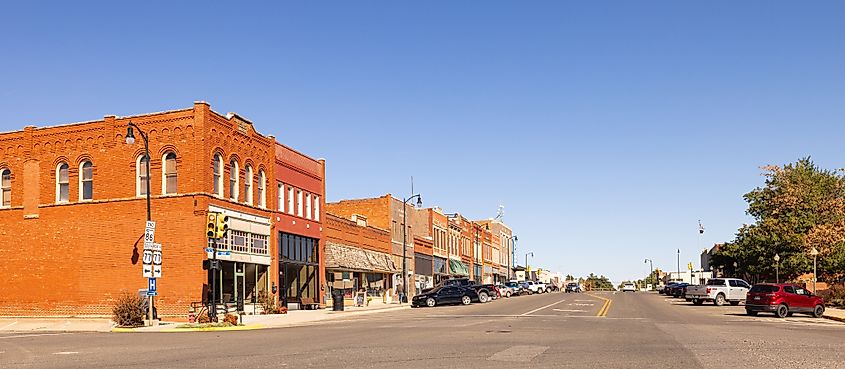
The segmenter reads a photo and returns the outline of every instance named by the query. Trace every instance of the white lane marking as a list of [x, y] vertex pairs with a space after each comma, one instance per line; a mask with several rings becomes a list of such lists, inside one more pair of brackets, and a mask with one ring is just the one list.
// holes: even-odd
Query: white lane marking
[[573, 301], [578, 302], [593, 302], [596, 300], [587, 300], [581, 299], [577, 299]]
[[565, 302], [567, 300], [560, 300], [560, 301], [553, 303], [547, 305], [530, 311], [525, 313], [521, 314], [521, 316], [526, 316], [538, 311], [543, 310], [561, 303]]
[[553, 311], [564, 312], [585, 312], [585, 310], [581, 310], [567, 309], [552, 309]]
[[73, 334], [71, 333], [46, 333], [42, 334], [38, 334], [18, 335], [4, 336], [0, 336], [0, 339], [23, 338], [30, 337], [49, 336], [64, 335]]
[[77, 354], [80, 352], [70, 351], [65, 351], [61, 352], [57, 352], [53, 353], [55, 355], [66, 355]]
[[514, 346], [494, 354], [487, 359], [490, 360], [495, 361], [516, 362], [530, 362], [532, 359], [546, 351], [550, 347], [546, 346], [540, 346], [520, 345], [518, 346]]
[[569, 304], [567, 305], [582, 306], [593, 306], [595, 305], [591, 303], [591, 304], [575, 303], [573, 304]]
[[503, 317], [508, 318], [514, 318], [537, 317], [560, 317], [557, 315], [516, 315], [494, 314], [473, 314], [469, 315], [430, 315], [425, 317], [430, 318], [457, 318], [480, 317], [495, 317], [499, 318]]

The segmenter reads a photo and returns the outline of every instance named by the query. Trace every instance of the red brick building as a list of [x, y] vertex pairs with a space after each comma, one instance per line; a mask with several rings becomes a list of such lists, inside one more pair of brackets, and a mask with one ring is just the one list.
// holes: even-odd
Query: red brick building
[[369, 297], [384, 302], [389, 302], [393, 300], [393, 295], [390, 289], [392, 276], [401, 272], [401, 268], [396, 266], [391, 254], [391, 236], [389, 231], [369, 225], [367, 216], [354, 214], [349, 219], [327, 213], [326, 218], [324, 237], [325, 243], [326, 279], [329, 292], [336, 290], [340, 291], [346, 299], [352, 299], [355, 293], [363, 289]]
[[[259, 134], [249, 120], [232, 113], [224, 115], [213, 111], [207, 103], [197, 102], [191, 108], [125, 117], [107, 116], [101, 120], [37, 128], [29, 125], [22, 130], [0, 134], [0, 223], [0, 286], [0, 315], [108, 315], [115, 297], [122, 291], [133, 293], [148, 286], [142, 275], [140, 256], [146, 216], [146, 173], [142, 135], [136, 130], [137, 143], [126, 144], [127, 126], [131, 122], [149, 137], [151, 216], [156, 223], [156, 242], [163, 245], [162, 277], [158, 282], [157, 308], [160, 316], [184, 316], [190, 303], [203, 300], [211, 278], [217, 278], [222, 288], [217, 298], [230, 302], [241, 296], [250, 301], [259, 293], [278, 285], [276, 257], [278, 241], [272, 229], [287, 229], [283, 215], [273, 211], [273, 199], [279, 198], [272, 180], [287, 161], [298, 161], [280, 153], [273, 137]], [[210, 210], [230, 215], [230, 232], [217, 246], [223, 269], [216, 275], [202, 269], [202, 260], [212, 256], [205, 233], [206, 219]], [[308, 174], [288, 182], [312, 193], [312, 214], [321, 214], [324, 195], [324, 164], [303, 168]], [[319, 240], [320, 218], [305, 221], [306, 230], [296, 230]]]
[[[402, 200], [394, 198], [390, 193], [377, 198], [346, 200], [326, 204], [327, 212], [350, 220], [353, 215], [361, 215], [366, 216], [369, 224], [379, 228], [389, 230], [391, 238], [391, 256], [397, 268], [402, 269], [403, 263], [403, 228], [407, 226], [405, 230], [407, 235], [405, 242], [404, 260], [408, 271], [408, 283], [407, 290], [409, 295], [415, 294], [414, 277], [415, 256], [414, 251], [414, 230], [413, 225], [414, 209], [413, 204], [403, 204]], [[393, 275], [388, 288], [394, 288], [400, 284], [402, 280], [401, 272]], [[403, 215], [405, 215], [407, 225], [403, 223]]]
[[282, 304], [290, 308], [299, 308], [304, 303], [325, 304], [326, 290], [324, 255], [326, 247], [322, 241], [323, 227], [325, 216], [325, 160], [315, 160], [286, 146], [275, 143], [275, 185], [274, 242], [275, 248], [272, 253], [275, 261], [270, 271], [279, 278], [274, 278], [271, 289], [277, 286], [277, 294]]

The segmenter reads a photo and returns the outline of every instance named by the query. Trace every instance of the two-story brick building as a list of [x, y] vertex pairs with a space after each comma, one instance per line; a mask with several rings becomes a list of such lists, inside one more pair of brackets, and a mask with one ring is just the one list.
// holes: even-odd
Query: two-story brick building
[[[147, 187], [149, 183], [151, 219], [156, 222], [155, 242], [162, 244], [163, 261], [157, 301], [159, 315], [184, 315], [190, 303], [204, 300], [213, 277], [221, 287], [216, 299], [229, 302], [243, 296], [247, 301], [275, 286], [274, 244], [278, 241], [272, 231], [280, 220], [269, 200], [277, 197], [277, 187], [272, 185], [279, 157], [274, 137], [259, 134], [250, 121], [236, 114], [217, 114], [206, 102], [197, 102], [190, 108], [124, 117], [107, 116], [100, 120], [46, 127], [27, 126], [23, 130], [0, 134], [0, 224], [0, 286], [0, 315], [108, 315], [115, 297], [122, 291], [133, 293], [148, 286], [141, 269], [144, 227], [147, 219]], [[222, 268], [217, 274], [202, 269], [204, 260], [213, 256], [205, 231], [208, 212], [224, 213], [230, 217], [228, 236], [216, 244]], [[319, 184], [299, 185], [320, 197], [311, 199], [311, 207], [322, 207], [324, 190], [323, 171], [317, 174]], [[127, 139], [129, 122], [137, 126], [133, 145]], [[144, 138], [149, 139], [149, 159], [144, 155]], [[299, 200], [296, 206], [310, 206]], [[309, 234], [319, 239], [319, 232]]]

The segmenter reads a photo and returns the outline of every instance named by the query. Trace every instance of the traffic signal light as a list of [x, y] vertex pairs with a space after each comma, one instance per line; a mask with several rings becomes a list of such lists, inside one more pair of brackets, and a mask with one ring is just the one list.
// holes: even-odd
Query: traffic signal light
[[216, 238], [224, 238], [228, 229], [228, 223], [229, 217], [223, 214], [218, 214], [216, 217], [216, 235], [215, 233]]
[[216, 234], [216, 230], [218, 213], [208, 213], [207, 228], [207, 237], [210, 238], [215, 238]]

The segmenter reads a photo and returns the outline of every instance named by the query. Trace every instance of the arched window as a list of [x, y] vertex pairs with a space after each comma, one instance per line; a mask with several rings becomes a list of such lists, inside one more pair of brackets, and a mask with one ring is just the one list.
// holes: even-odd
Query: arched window
[[140, 155], [136, 160], [136, 196], [140, 197], [147, 195], [147, 189], [149, 178], [150, 180], [149, 174], [147, 171], [147, 164], [149, 159], [144, 155]]
[[253, 181], [253, 170], [251, 166], [247, 164], [246, 169], [245, 187], [244, 185], [245, 192], [245, 203], [252, 205], [253, 203], [252, 183]]
[[259, 170], [258, 181], [258, 187], [259, 199], [258, 203], [259, 207], [264, 208], [266, 207], [266, 189], [265, 180], [266, 182], [265, 174], [263, 170]]
[[69, 202], [69, 168], [68, 164], [64, 163], [60, 163], [56, 169], [56, 202], [60, 203]]
[[0, 204], [1, 207], [11, 207], [11, 171], [8, 169], [3, 169], [0, 173], [0, 197], [2, 197]]
[[177, 194], [177, 171], [176, 154], [172, 152], [168, 152], [163, 155], [162, 161], [163, 165], [162, 172], [162, 194], [166, 195], [169, 194]]
[[223, 167], [223, 159], [221, 155], [217, 154], [214, 156], [213, 167], [213, 192], [216, 196], [221, 197], [223, 196], [223, 173], [222, 175]]
[[239, 197], [239, 169], [238, 164], [236, 160], [232, 159], [230, 162], [230, 199], [237, 201]]
[[80, 201], [91, 201], [93, 198], [93, 166], [92, 162], [87, 160], [80, 163], [79, 174], [79, 197]]

